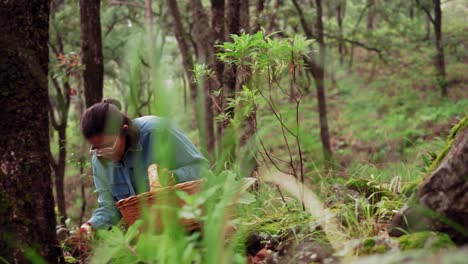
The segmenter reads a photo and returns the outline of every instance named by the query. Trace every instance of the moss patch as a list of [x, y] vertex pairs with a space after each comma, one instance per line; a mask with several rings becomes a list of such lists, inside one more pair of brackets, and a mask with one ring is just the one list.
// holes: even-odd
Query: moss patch
[[392, 242], [391, 241], [384, 238], [374, 237], [370, 237], [364, 239], [355, 250], [355, 253], [360, 256], [366, 255], [379, 254], [385, 253], [391, 249], [393, 247], [391, 246]]
[[434, 252], [442, 249], [455, 247], [455, 245], [448, 235], [443, 233], [426, 231], [422, 232], [418, 232], [402, 236], [398, 240], [399, 246], [401, 250], [421, 249], [425, 249]]

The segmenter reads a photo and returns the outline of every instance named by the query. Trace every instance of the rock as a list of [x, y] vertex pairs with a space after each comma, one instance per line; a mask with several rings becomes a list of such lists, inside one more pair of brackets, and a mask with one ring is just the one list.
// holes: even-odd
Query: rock
[[353, 190], [350, 189], [340, 184], [334, 184], [329, 187], [329, 192], [328, 194], [325, 202], [328, 207], [333, 207], [337, 205], [344, 204], [354, 204], [357, 199], [361, 198], [361, 196], [357, 191]]
[[266, 246], [269, 240], [269, 238], [259, 233], [251, 233], [246, 240], [246, 250], [248, 255], [250, 256], [254, 256], [262, 249]]
[[68, 228], [67, 228], [63, 225], [58, 225], [56, 228], [56, 230], [57, 240], [61, 242], [68, 238], [70, 236], [70, 232]]
[[468, 117], [464, 117], [452, 130], [447, 140], [447, 144], [437, 156], [429, 167], [429, 176], [422, 182], [417, 191], [393, 219], [390, 228], [390, 235], [395, 236], [400, 236], [405, 233], [400, 230], [405, 230], [411, 232], [429, 230], [447, 233], [456, 244], [464, 244], [468, 243], [468, 128]]

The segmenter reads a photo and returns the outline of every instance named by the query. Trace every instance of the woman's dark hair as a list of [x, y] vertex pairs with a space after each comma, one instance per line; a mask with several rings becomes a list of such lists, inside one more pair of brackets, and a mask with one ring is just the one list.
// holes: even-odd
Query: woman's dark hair
[[132, 123], [129, 117], [125, 114], [121, 112], [121, 103], [114, 99], [106, 99], [101, 102], [93, 105], [85, 111], [81, 119], [80, 126], [83, 134], [86, 139], [91, 138], [90, 137], [102, 134], [115, 135], [119, 135], [123, 133], [122, 126], [127, 124], [131, 129], [133, 128]]

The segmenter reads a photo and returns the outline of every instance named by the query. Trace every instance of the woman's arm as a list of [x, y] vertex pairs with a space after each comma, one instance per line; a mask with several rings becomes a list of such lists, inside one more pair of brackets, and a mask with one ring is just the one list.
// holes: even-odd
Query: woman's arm
[[184, 182], [200, 179], [202, 170], [207, 168], [208, 167], [206, 164], [202, 163], [197, 163], [193, 164], [187, 165], [171, 171], [176, 177], [176, 181], [179, 183]]
[[96, 170], [93, 164], [93, 173], [94, 183], [96, 190], [98, 194], [98, 203], [99, 207], [94, 211], [90, 220], [88, 221], [94, 229], [107, 228], [117, 223], [121, 216], [115, 205], [115, 203], [109, 185], [103, 176], [104, 176], [104, 172], [100, 170]]

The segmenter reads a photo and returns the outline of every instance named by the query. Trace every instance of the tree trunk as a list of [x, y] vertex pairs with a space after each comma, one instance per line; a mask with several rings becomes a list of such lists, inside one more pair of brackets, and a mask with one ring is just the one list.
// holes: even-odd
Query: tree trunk
[[367, 14], [367, 30], [372, 30], [374, 27], [375, 8], [375, 0], [367, 0], [368, 13]]
[[83, 79], [85, 94], [86, 107], [89, 107], [96, 103], [102, 101], [103, 93], [103, 63], [102, 42], [100, 16], [100, 0], [80, 0], [80, 12], [81, 44], [82, 62], [85, 67], [83, 74]]
[[152, 39], [153, 31], [153, 15], [152, 0], [145, 0], [145, 16], [147, 29], [151, 37], [150, 39], [152, 42], [153, 38]]
[[196, 114], [197, 91], [197, 87], [194, 82], [193, 69], [194, 68], [193, 59], [192, 55], [186, 41], [185, 34], [182, 23], [182, 19], [180, 13], [177, 2], [176, 0], [167, 0], [168, 8], [171, 15], [173, 19], [173, 26], [175, 37], [177, 41], [182, 58], [182, 62], [186, 76], [187, 76], [189, 87], [191, 100], [195, 108], [195, 112]]
[[323, 35], [324, 31], [322, 19], [322, 4], [321, 0], [315, 0], [316, 7], [317, 11], [316, 21], [317, 41], [319, 44], [319, 67], [316, 68], [315, 81], [317, 91], [318, 107], [320, 123], [320, 133], [322, 144], [324, 157], [325, 161], [329, 161], [332, 153], [331, 149], [327, 116], [326, 102], [325, 91], [324, 76], [326, 49]]
[[409, 7], [409, 16], [412, 21], [414, 18], [414, 0], [410, 0]]
[[0, 129], [0, 191], [0, 256], [6, 261], [12, 263], [28, 263], [24, 250], [32, 248], [49, 263], [63, 263], [62, 254], [56, 239], [55, 229], [56, 223], [50, 166], [49, 165], [49, 134], [48, 111], [48, 84], [48, 27], [50, 2], [46, 0], [28, 1], [0, 1], [0, 57], [2, 61], [0, 65], [0, 104], [2, 108], [0, 115], [2, 122]]
[[298, 14], [301, 24], [306, 35], [310, 39], [315, 38], [319, 44], [319, 59], [318, 64], [313, 56], [308, 57], [304, 56], [304, 61], [308, 67], [307, 69], [311, 74], [313, 76], [317, 91], [318, 108], [320, 125], [320, 134], [324, 157], [324, 161], [328, 162], [331, 158], [332, 153], [331, 149], [327, 116], [325, 91], [324, 76], [326, 49], [325, 51], [324, 32], [322, 17], [322, 4], [321, 0], [315, 0], [316, 13], [317, 13], [316, 17], [315, 30], [316, 34], [314, 35], [306, 20], [301, 8], [297, 0], [293, 0], [293, 3]]
[[[193, 30], [194, 38], [197, 44], [197, 49], [199, 57], [199, 63], [204, 64], [210, 69], [214, 69], [215, 56], [213, 46], [213, 36], [208, 17], [200, 0], [191, 0], [192, 14], [193, 22], [194, 26]], [[220, 84], [216, 77], [211, 77], [205, 76], [203, 81], [204, 103], [204, 136], [202, 132], [200, 136], [204, 137], [205, 143], [204, 147], [212, 161], [214, 157], [214, 149], [216, 140], [214, 130], [214, 121], [212, 92], [219, 88]]]
[[[71, 93], [73, 90], [70, 85], [69, 81], [65, 81], [62, 85], [54, 76], [50, 76], [51, 82], [55, 89], [56, 95], [49, 98], [49, 116], [51, 125], [58, 134], [58, 157], [56, 162], [52, 156], [51, 157], [50, 162], [53, 169], [55, 182], [54, 180], [56, 195], [56, 201], [60, 216], [58, 221], [64, 225], [67, 218], [65, 196], [64, 193], [64, 180], [66, 164], [66, 131], [70, 106], [70, 101]], [[57, 57], [64, 56], [65, 53], [61, 34], [57, 30], [56, 35], [56, 39], [57, 43], [49, 43], [54, 51]], [[51, 23], [54, 23], [55, 14], [51, 14]], [[74, 77], [76, 75], [67, 73], [68, 78]], [[54, 112], [58, 113], [59, 120], [57, 121]]]
[[430, 40], [431, 32], [431, 22], [429, 17], [427, 16], [426, 15], [425, 24], [425, 30], [426, 34], [425, 36], [425, 40], [428, 41]]
[[239, 16], [240, 32], [250, 33], [250, 24], [249, 19], [250, 15], [249, 10], [249, 0], [240, 0], [240, 4], [239, 8], [240, 8], [239, 12]]
[[[226, 109], [226, 102], [235, 98], [237, 79], [237, 73], [235, 65], [227, 65], [224, 68], [222, 83], [223, 83], [223, 90], [225, 98], [223, 101], [223, 111], [229, 119], [224, 121], [221, 125], [222, 135], [223, 135], [222, 140], [219, 145], [219, 149], [228, 154], [228, 158], [227, 163], [230, 164], [234, 161], [236, 153], [238, 135], [233, 132], [233, 128], [228, 128], [230, 120], [234, 119], [234, 113], [233, 109]], [[227, 0], [226, 15], [226, 30], [224, 40], [227, 41], [232, 41], [231, 34], [240, 35], [240, 0]]]
[[447, 88], [446, 73], [445, 66], [444, 51], [442, 41], [442, 19], [441, 0], [433, 0], [434, 12], [434, 22], [433, 22], [435, 37], [436, 54], [435, 59], [435, 64], [437, 71], [437, 83], [441, 90], [443, 97], [447, 97], [448, 93]]
[[274, 11], [273, 11], [269, 20], [268, 26], [266, 28], [266, 33], [269, 34], [270, 34], [275, 31], [278, 27], [276, 20], [277, 20], [278, 13], [280, 8], [283, 4], [283, 1], [281, 0], [276, 0], [275, 4], [274, 5]]
[[[213, 32], [214, 42], [214, 52], [218, 53], [220, 49], [215, 45], [220, 45], [224, 42], [225, 28], [225, 0], [211, 0], [211, 27]], [[221, 61], [216, 58], [214, 64], [214, 69], [217, 78], [221, 83], [223, 79], [224, 65]], [[218, 107], [215, 112], [216, 116], [222, 113], [225, 105], [224, 97], [224, 93], [221, 92], [216, 98], [216, 103]], [[218, 146], [221, 146], [222, 136], [224, 124], [221, 122], [216, 122], [216, 134], [217, 142]]]
[[80, 169], [80, 182], [81, 184], [80, 189], [82, 201], [81, 210], [79, 220], [79, 224], [80, 226], [83, 224], [83, 220], [85, 215], [87, 203], [86, 192], [86, 186], [85, 181], [83, 175], [84, 173], [85, 161], [84, 157], [80, 157], [79, 163]]
[[432, 171], [424, 180], [403, 208], [393, 218], [389, 229], [392, 236], [400, 236], [406, 233], [425, 230], [429, 230], [447, 233], [459, 246], [468, 243], [468, 183], [467, 179], [468, 171], [468, 119], [466, 116], [452, 131], [445, 144], [453, 144], [444, 147], [447, 151], [441, 150], [438, 156], [429, 167]]
[[257, 0], [255, 5], [256, 17], [253, 28], [252, 32], [256, 32], [260, 30], [262, 21], [263, 11], [265, 7], [265, 0]]
[[[227, 30], [225, 38], [226, 41], [232, 41], [231, 34], [235, 34], [240, 35], [240, 0], [228, 0], [227, 12], [226, 17], [226, 26]], [[236, 86], [236, 68], [232, 66], [227, 66], [229, 67], [225, 67], [223, 82], [223, 86], [225, 90], [226, 100], [235, 98]], [[228, 110], [227, 115], [231, 118], [233, 118], [234, 114], [233, 110]]]
[[338, 48], [340, 59], [339, 57], [340, 63], [340, 65], [343, 65], [345, 53], [345, 48], [343, 38], [343, 21], [345, 13], [346, 1], [347, 0], [340, 0], [336, 7], [336, 14], [337, 22], [339, 30], [339, 34], [340, 38], [338, 44]]
[[64, 126], [58, 130], [59, 142], [59, 153], [57, 165], [54, 170], [55, 180], [55, 188], [57, 199], [57, 205], [59, 210], [60, 216], [60, 221], [63, 225], [67, 217], [66, 208], [66, 204], [64, 192], [64, 181], [66, 162], [66, 127]]

